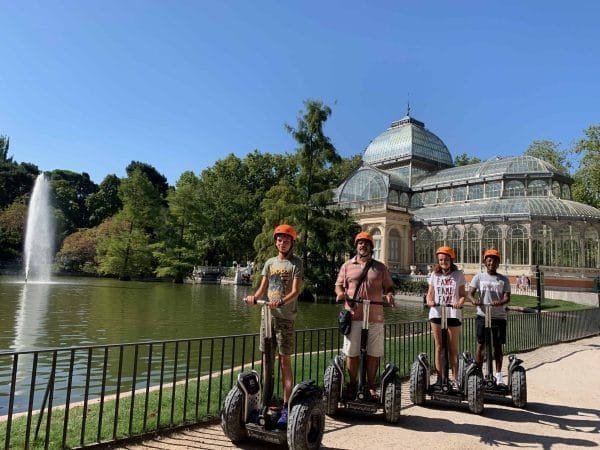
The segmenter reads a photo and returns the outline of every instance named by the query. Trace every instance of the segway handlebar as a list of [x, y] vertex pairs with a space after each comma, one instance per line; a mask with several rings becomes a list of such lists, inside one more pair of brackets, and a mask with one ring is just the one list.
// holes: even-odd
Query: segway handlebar
[[367, 299], [363, 299], [359, 298], [357, 299], [347, 299], [348, 304], [353, 305], [351, 304], [357, 303], [361, 304], [366, 302], [367, 300], [372, 305], [392, 306], [392, 304], [387, 302], [388, 301], [376, 301]]

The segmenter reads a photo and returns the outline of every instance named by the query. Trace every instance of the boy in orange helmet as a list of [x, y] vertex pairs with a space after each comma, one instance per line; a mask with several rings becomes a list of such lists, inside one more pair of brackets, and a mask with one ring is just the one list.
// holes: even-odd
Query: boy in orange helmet
[[[485, 342], [485, 313], [480, 305], [491, 304], [491, 325], [492, 329], [494, 358], [496, 369], [495, 378], [498, 385], [503, 384], [502, 371], [503, 353], [502, 346], [506, 340], [507, 314], [504, 306], [510, 302], [511, 288], [508, 278], [496, 272], [500, 262], [500, 253], [495, 249], [489, 249], [484, 252], [483, 261], [487, 272], [481, 272], [475, 275], [470, 284], [468, 298], [477, 308], [476, 326], [477, 344], [475, 359], [481, 367], [483, 360], [483, 346]], [[475, 293], [479, 289], [479, 296], [475, 299]]]
[[[287, 426], [288, 412], [287, 403], [292, 393], [293, 381], [293, 375], [291, 365], [291, 356], [294, 352], [295, 332], [295, 321], [297, 310], [297, 299], [301, 288], [303, 276], [303, 267], [302, 260], [293, 254], [293, 247], [297, 237], [297, 233], [293, 227], [287, 224], [282, 224], [275, 228], [273, 234], [274, 243], [278, 251], [278, 255], [267, 260], [263, 268], [260, 286], [254, 295], [248, 295], [244, 300], [247, 304], [252, 305], [256, 304], [256, 299], [260, 299], [266, 294], [269, 301], [269, 307], [272, 311], [273, 321], [272, 325], [283, 378], [283, 405], [277, 427], [284, 430]], [[264, 352], [263, 343], [265, 330], [261, 327], [260, 349]]]

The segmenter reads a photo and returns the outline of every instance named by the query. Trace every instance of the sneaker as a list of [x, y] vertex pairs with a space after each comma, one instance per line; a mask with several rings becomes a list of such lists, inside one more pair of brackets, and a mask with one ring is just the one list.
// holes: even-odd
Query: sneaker
[[457, 381], [456, 380], [452, 380], [450, 384], [452, 390], [458, 391], [459, 390], [459, 386]]
[[501, 372], [497, 372], [495, 376], [496, 378], [496, 384], [500, 385], [503, 384], [503, 374]]
[[281, 410], [281, 414], [276, 424], [276, 427], [283, 430], [287, 428], [288, 418], [288, 407], [287, 405], [283, 405]]

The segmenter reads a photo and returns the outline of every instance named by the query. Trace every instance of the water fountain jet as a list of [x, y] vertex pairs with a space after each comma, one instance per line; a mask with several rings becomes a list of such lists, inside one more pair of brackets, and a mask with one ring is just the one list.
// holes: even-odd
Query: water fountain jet
[[50, 203], [50, 183], [42, 173], [36, 179], [29, 204], [26, 231], [24, 255], [25, 257], [25, 282], [30, 281], [49, 282], [51, 278], [51, 271], [54, 254], [54, 238], [55, 234], [54, 227], [53, 212]]

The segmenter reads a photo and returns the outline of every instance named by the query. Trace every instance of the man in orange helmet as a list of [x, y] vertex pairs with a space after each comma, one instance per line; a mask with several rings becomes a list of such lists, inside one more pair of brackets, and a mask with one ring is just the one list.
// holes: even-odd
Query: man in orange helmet
[[[297, 233], [293, 227], [287, 224], [281, 224], [274, 229], [273, 236], [278, 255], [267, 260], [263, 268], [260, 286], [254, 295], [249, 295], [244, 299], [247, 304], [254, 305], [256, 300], [261, 298], [266, 294], [272, 314], [272, 326], [282, 371], [283, 387], [283, 406], [281, 410], [281, 415], [277, 423], [278, 428], [283, 429], [287, 427], [288, 402], [293, 388], [293, 375], [291, 365], [291, 356], [294, 352], [295, 332], [295, 321], [297, 310], [297, 299], [301, 288], [303, 276], [303, 267], [302, 260], [293, 254], [293, 247], [297, 237]], [[260, 350], [264, 352], [263, 344], [264, 330], [261, 326]]]
[[[352, 322], [350, 334], [344, 337], [343, 351], [346, 356], [346, 363], [350, 380], [348, 390], [354, 395], [356, 388], [359, 365], [360, 344], [363, 310], [362, 305], [350, 305], [347, 300], [353, 297], [358, 283], [366, 264], [370, 262], [370, 266], [356, 297], [381, 302], [383, 294], [389, 304], [394, 305], [394, 284], [389, 271], [385, 264], [372, 258], [374, 243], [371, 234], [365, 232], [361, 232], [356, 235], [354, 242], [356, 250], [356, 255], [344, 263], [340, 269], [335, 285], [336, 301], [346, 300], [345, 307], [352, 312]], [[367, 349], [367, 380], [371, 396], [375, 395], [375, 381], [380, 358], [383, 354], [384, 344], [384, 317], [382, 304], [371, 304], [369, 314], [369, 329]]]
[[[508, 278], [498, 273], [497, 269], [500, 263], [500, 253], [495, 249], [487, 249], [483, 256], [483, 261], [487, 271], [478, 273], [471, 280], [468, 296], [470, 301], [477, 306], [476, 329], [477, 338], [476, 361], [481, 366], [483, 362], [483, 346], [485, 342], [485, 313], [480, 305], [491, 304], [491, 321], [496, 371], [495, 375], [497, 384], [503, 384], [502, 370], [503, 354], [502, 346], [506, 340], [507, 316], [505, 305], [510, 302], [511, 288]], [[480, 295], [476, 299], [475, 294], [478, 289]]]

